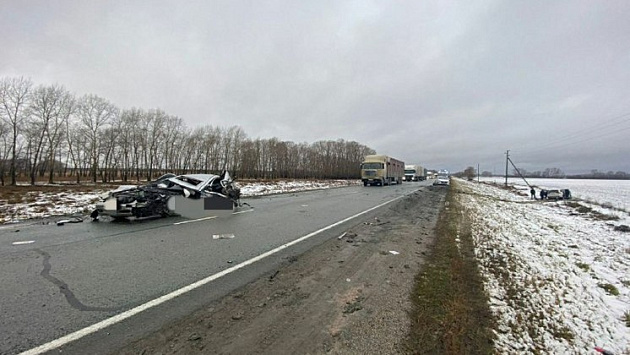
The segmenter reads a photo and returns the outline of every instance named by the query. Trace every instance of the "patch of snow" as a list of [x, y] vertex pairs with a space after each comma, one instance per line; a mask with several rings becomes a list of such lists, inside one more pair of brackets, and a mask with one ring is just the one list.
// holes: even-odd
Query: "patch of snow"
[[[464, 191], [460, 198], [471, 219], [475, 251], [490, 299], [491, 308], [498, 321], [496, 347], [498, 353], [526, 352], [559, 353], [590, 353], [596, 345], [617, 354], [630, 350], [630, 329], [625, 323], [623, 315], [630, 311], [630, 238], [629, 234], [613, 230], [613, 225], [628, 224], [628, 213], [617, 213], [620, 219], [613, 223], [596, 219], [587, 213], [577, 213], [574, 207], [564, 202], [531, 201], [526, 197], [495, 186], [457, 180]], [[569, 180], [561, 180], [559, 185], [545, 185], [546, 187], [569, 188], [578, 197], [577, 185], [564, 184]], [[605, 201], [610, 200], [617, 188], [608, 188], [608, 195], [589, 194]], [[614, 214], [619, 211], [600, 208], [601, 213]], [[625, 191], [628, 182], [624, 181], [620, 189]], [[608, 181], [609, 186], [618, 181]]]
[[324, 189], [354, 185], [358, 185], [362, 182], [359, 180], [330, 180], [314, 181], [292, 180], [288, 180], [286, 181], [280, 181], [264, 183], [238, 183], [241, 190], [241, 195], [245, 197], [267, 195], [301, 191]]

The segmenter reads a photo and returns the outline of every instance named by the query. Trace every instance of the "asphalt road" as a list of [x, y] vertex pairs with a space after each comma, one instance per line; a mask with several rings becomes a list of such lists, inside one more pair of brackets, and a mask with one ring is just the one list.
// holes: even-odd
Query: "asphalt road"
[[[235, 214], [197, 221], [174, 218], [117, 223], [107, 222], [87, 222], [58, 226], [54, 223], [40, 222], [0, 227], [0, 354], [15, 354], [42, 346], [39, 350], [68, 353], [107, 353], [211, 302], [265, 274], [272, 273], [275, 268], [325, 240], [338, 236], [351, 226], [378, 215], [380, 209], [368, 210], [425, 186], [429, 182], [413, 182], [383, 187], [350, 187], [248, 199], [243, 200], [254, 207]], [[310, 237], [289, 246], [285, 245], [306, 236]]]

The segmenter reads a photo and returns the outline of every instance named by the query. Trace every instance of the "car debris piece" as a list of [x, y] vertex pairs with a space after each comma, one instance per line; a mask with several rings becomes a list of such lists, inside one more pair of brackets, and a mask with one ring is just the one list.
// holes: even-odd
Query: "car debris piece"
[[177, 215], [188, 218], [200, 218], [219, 211], [227, 211], [231, 212], [236, 208], [247, 204], [240, 203], [240, 191], [226, 170], [221, 175], [207, 174], [186, 174], [182, 175], [166, 174], [154, 181], [142, 186], [124, 185], [102, 196], [100, 202], [96, 204], [96, 209], [91, 215], [93, 221], [97, 221], [100, 215], [105, 215], [117, 219], [132, 217], [138, 218], [151, 217], [162, 217]]
[[276, 270], [273, 274], [269, 276], [269, 281], [273, 281], [275, 277], [279, 274], [280, 271], [278, 270]]
[[233, 234], [216, 234], [211, 237], [214, 239], [231, 239], [235, 237], [235, 235]]

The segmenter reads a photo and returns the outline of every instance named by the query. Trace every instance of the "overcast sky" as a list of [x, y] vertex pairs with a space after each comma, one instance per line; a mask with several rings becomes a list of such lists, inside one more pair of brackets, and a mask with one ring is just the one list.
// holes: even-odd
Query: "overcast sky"
[[109, 100], [120, 108], [158, 108], [182, 118], [188, 125], [241, 126], [251, 139], [276, 137], [287, 141], [312, 143], [319, 140], [353, 140], [406, 162], [456, 171], [479, 164], [481, 169], [501, 173], [505, 168], [505, 152], [508, 148], [513, 162], [529, 171], [557, 167], [569, 173], [594, 169], [630, 172], [630, 0], [524, 1], [162, 1], [2, 1], [0, 8], [0, 77], [26, 76], [36, 84], [61, 84], [77, 95], [96, 94]]

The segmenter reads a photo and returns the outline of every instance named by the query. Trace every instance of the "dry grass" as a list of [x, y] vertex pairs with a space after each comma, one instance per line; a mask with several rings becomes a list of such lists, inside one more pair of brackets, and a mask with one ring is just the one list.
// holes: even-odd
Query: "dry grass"
[[620, 220], [618, 216], [602, 213], [594, 210], [590, 207], [577, 202], [572, 201], [568, 201], [564, 204], [569, 207], [574, 208], [577, 213], [582, 214], [587, 214], [592, 218], [597, 220], [610, 221]]
[[0, 186], [0, 200], [8, 204], [21, 203], [32, 203], [36, 201], [40, 193], [65, 193], [90, 192], [94, 191], [107, 190], [112, 188], [112, 184], [91, 184], [89, 185], [63, 184], [57, 185], [36, 185], [32, 186], [28, 185], [6, 186]]
[[[411, 353], [442, 354], [488, 354], [493, 352], [493, 336], [491, 330], [494, 323], [488, 304], [487, 296], [483, 288], [482, 279], [478, 271], [473, 249], [472, 238], [469, 226], [455, 198], [455, 187], [451, 187], [447, 198], [448, 204], [441, 212], [436, 229], [436, 238], [432, 252], [422, 273], [417, 276], [417, 283], [411, 297], [415, 307], [412, 312], [412, 327], [407, 344], [407, 350]], [[459, 242], [455, 239], [459, 235]]]

